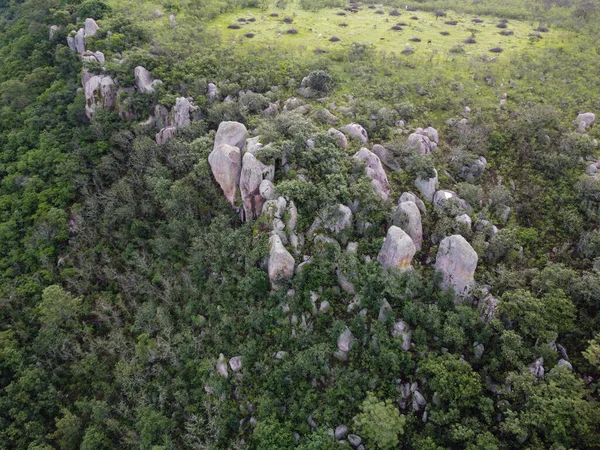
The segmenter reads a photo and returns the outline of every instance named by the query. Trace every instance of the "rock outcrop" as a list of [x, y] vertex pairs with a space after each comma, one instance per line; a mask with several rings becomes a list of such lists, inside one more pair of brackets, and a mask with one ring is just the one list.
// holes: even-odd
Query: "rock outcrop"
[[459, 298], [468, 296], [474, 284], [474, 275], [478, 261], [478, 256], [469, 243], [461, 235], [453, 235], [443, 239], [440, 244], [436, 259], [435, 271], [442, 273], [442, 288], [445, 289], [453, 288], [455, 294]]
[[82, 56], [82, 60], [83, 62], [99, 64], [100, 66], [104, 66], [105, 62], [105, 56], [103, 52], [97, 51], [96, 52], [86, 51]]
[[85, 33], [83, 28], [81, 28], [76, 32], [72, 32], [67, 38], [67, 42], [68, 46], [72, 51], [81, 55], [85, 54]]
[[422, 224], [420, 210], [414, 202], [410, 201], [401, 202], [397, 207], [393, 220], [393, 224], [401, 229], [409, 235], [413, 242], [417, 251], [421, 251], [422, 241]]
[[137, 66], [134, 70], [135, 83], [139, 92], [146, 94], [151, 94], [155, 92], [155, 85], [162, 83], [161, 80], [156, 80], [153, 78], [148, 70], [141, 66]]
[[214, 178], [221, 187], [225, 196], [232, 206], [234, 205], [237, 197], [237, 191], [240, 180], [240, 176], [242, 165], [241, 151], [238, 147], [226, 144], [222, 144], [214, 148], [208, 159]]
[[176, 133], [176, 128], [174, 127], [165, 127], [160, 130], [156, 135], [155, 139], [156, 139], [157, 144], [163, 144], [165, 143], [174, 137]]
[[231, 121], [225, 121], [220, 123], [215, 136], [214, 148], [216, 148], [223, 144], [238, 147], [243, 152], [245, 149], [245, 144], [246, 140], [249, 136], [247, 129], [243, 124]]
[[316, 230], [324, 229], [334, 233], [340, 233], [344, 230], [352, 228], [352, 212], [347, 206], [340, 204], [326, 208], [320, 212], [307, 232], [308, 237], [312, 236]]
[[90, 78], [84, 86], [85, 102], [85, 111], [88, 118], [92, 119], [97, 109], [100, 108], [110, 110], [114, 108], [116, 103], [118, 87], [117, 83], [112, 77], [105, 75], [95, 75]]
[[377, 259], [385, 269], [394, 267], [403, 271], [410, 269], [412, 260], [416, 251], [415, 245], [409, 235], [400, 228], [392, 225], [389, 229], [386, 237]]
[[360, 142], [365, 145], [368, 141], [368, 136], [366, 131], [361, 125], [357, 124], [349, 124], [340, 128], [341, 133], [342, 132], [352, 139]]
[[[176, 103], [172, 109], [172, 125], [178, 128], [189, 126], [191, 122], [191, 115], [198, 110], [198, 107], [194, 105], [191, 98], [180, 97], [176, 99]], [[240, 146], [240, 150], [244, 149]]]
[[378, 156], [373, 153], [366, 148], [362, 147], [353, 157], [356, 159], [363, 161], [366, 165], [366, 173], [369, 178], [371, 178], [373, 187], [375, 191], [382, 199], [386, 200], [389, 198], [390, 188], [386, 173]]
[[424, 154], [429, 154], [437, 149], [438, 135], [437, 131], [430, 127], [425, 130], [419, 128], [413, 133], [409, 135], [406, 142], [409, 147], [416, 149], [419, 153]]
[[261, 162], [250, 152], [246, 152], [242, 159], [242, 166], [239, 185], [242, 198], [245, 216], [246, 220], [254, 219], [260, 215], [265, 198], [260, 193], [260, 186], [263, 180], [273, 181], [274, 177], [274, 167], [270, 165], [266, 165]]
[[278, 288], [282, 281], [289, 279], [293, 276], [295, 262], [292, 256], [283, 245], [278, 235], [272, 235], [269, 241], [271, 246], [270, 250], [270, 254], [268, 262], [268, 275], [273, 288]]
[[97, 24], [95, 20], [91, 18], [87, 18], [85, 21], [84, 26], [84, 36], [86, 37], [90, 36], [94, 36], [100, 28]]

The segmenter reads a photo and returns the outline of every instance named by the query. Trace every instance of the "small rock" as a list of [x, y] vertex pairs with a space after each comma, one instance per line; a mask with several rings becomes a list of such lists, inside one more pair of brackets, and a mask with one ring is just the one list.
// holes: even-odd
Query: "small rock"
[[347, 135], [352, 139], [360, 141], [362, 144], [366, 144], [368, 141], [368, 136], [366, 131], [361, 125], [357, 124], [349, 124], [340, 128], [340, 131]]
[[362, 439], [360, 436], [353, 434], [349, 434], [347, 438], [347, 439], [351, 446], [355, 449], [362, 443]]
[[562, 366], [567, 367], [571, 372], [573, 369], [572, 364], [564, 359], [560, 359], [557, 364], [557, 366]]
[[346, 136], [340, 131], [333, 128], [330, 128], [327, 133], [337, 139], [338, 146], [342, 149], [344, 150], [347, 148], [348, 144]]
[[236, 357], [232, 357], [229, 361], [229, 365], [231, 369], [233, 372], [237, 372], [241, 370], [242, 366], [242, 361], [240, 356], [234, 356]]
[[422, 195], [425, 200], [431, 203], [437, 188], [438, 182], [438, 172], [434, 169], [435, 176], [429, 178], [425, 178], [417, 177], [414, 184], [416, 188], [420, 191]]
[[220, 375], [226, 378], [228, 378], [227, 360], [226, 359], [222, 353], [219, 356], [217, 363], [217, 370]]
[[341, 440], [345, 438], [349, 433], [349, 430], [347, 426], [343, 425], [340, 425], [335, 428], [334, 436], [336, 440]]
[[545, 371], [543, 366], [544, 362], [544, 358], [542, 357], [533, 362], [529, 367], [529, 369], [533, 375], [537, 377], [538, 378], [544, 378]]

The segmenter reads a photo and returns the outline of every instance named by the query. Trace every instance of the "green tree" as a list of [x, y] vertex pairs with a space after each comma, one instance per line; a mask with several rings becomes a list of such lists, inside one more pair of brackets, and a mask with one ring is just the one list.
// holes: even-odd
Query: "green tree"
[[403, 435], [405, 430], [406, 419], [393, 404], [392, 400], [379, 401], [373, 392], [368, 392], [366, 398], [362, 403], [360, 407], [361, 412], [353, 418], [354, 423], [359, 430], [361, 434], [368, 442], [372, 443], [378, 448], [383, 450], [388, 449], [397, 448], [399, 444], [399, 436]]

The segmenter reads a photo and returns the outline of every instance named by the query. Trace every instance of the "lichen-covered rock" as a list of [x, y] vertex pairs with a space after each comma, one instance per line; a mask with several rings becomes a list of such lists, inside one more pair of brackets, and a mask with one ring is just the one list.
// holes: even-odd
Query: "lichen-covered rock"
[[163, 144], [165, 143], [174, 137], [176, 133], [176, 128], [174, 127], [167, 127], [160, 129], [160, 130], [156, 135], [155, 139], [156, 139], [157, 144]]
[[243, 157], [242, 162], [242, 166], [240, 178], [240, 188], [246, 220], [255, 219], [262, 211], [262, 207], [265, 199], [260, 193], [260, 185], [263, 180], [274, 180], [274, 167], [270, 165], [266, 165], [261, 162], [250, 152], [246, 152]]
[[333, 128], [330, 128], [327, 133], [337, 139], [338, 146], [343, 150], [347, 149], [348, 144], [346, 136], [340, 131]]
[[455, 192], [448, 190], [439, 190], [434, 194], [433, 201], [433, 205], [435, 210], [439, 213], [443, 213], [453, 204], [462, 209], [466, 209], [466, 202], [459, 197]]
[[429, 178], [425, 178], [417, 177], [415, 181], [415, 186], [420, 192], [424, 199], [429, 202], [432, 202], [435, 193], [437, 189], [438, 181], [438, 172], [434, 169], [435, 176]]
[[368, 136], [366, 131], [361, 125], [357, 124], [349, 124], [340, 128], [341, 133], [342, 132], [352, 139], [360, 142], [365, 145], [368, 141]]
[[246, 127], [241, 123], [230, 121], [225, 121], [220, 123], [215, 136], [214, 149], [223, 144], [238, 147], [243, 152], [245, 149], [245, 144], [246, 140], [249, 136]]
[[379, 158], [373, 153], [366, 148], [362, 147], [353, 157], [356, 159], [363, 161], [366, 165], [366, 173], [369, 178], [371, 178], [373, 187], [375, 191], [382, 199], [386, 200], [389, 198], [390, 188], [386, 173]]
[[441, 241], [436, 259], [435, 271], [442, 273], [442, 288], [445, 289], [453, 288], [455, 293], [458, 298], [466, 297], [470, 292], [474, 284], [474, 275], [478, 261], [478, 256], [469, 243], [461, 235], [453, 235], [445, 238]]
[[293, 276], [294, 272], [295, 261], [292, 255], [285, 248], [280, 238], [276, 235], [272, 235], [269, 241], [271, 246], [268, 264], [268, 275], [273, 288], [277, 288], [282, 281], [289, 279]]
[[463, 228], [467, 230], [471, 230], [472, 225], [472, 221], [471, 217], [466, 214], [463, 214], [456, 217], [456, 221], [458, 226]]
[[412, 260], [416, 252], [416, 248], [413, 239], [400, 228], [396, 226], [391, 226], [384, 241], [382, 248], [380, 251], [377, 259], [384, 268], [390, 268], [394, 267], [403, 271], [410, 269]]
[[409, 326], [404, 321], [400, 320], [401, 321], [396, 322], [391, 333], [393, 337], [403, 337], [402, 349], [407, 352], [410, 348], [411, 340], [411, 332]]
[[407, 233], [413, 241], [416, 251], [420, 251], [422, 244], [422, 226], [421, 215], [419, 209], [415, 203], [411, 201], [403, 202], [398, 205], [393, 220], [393, 224], [398, 227], [399, 227]]
[[233, 205], [235, 204], [240, 177], [242, 163], [241, 152], [238, 147], [226, 144], [222, 144], [215, 148], [209, 155], [208, 159], [214, 178], [221, 187], [227, 200]]
[[85, 21], [84, 26], [84, 33], [85, 37], [92, 36], [94, 36], [100, 28], [97, 24], [95, 20], [91, 18], [87, 18]]
[[101, 108], [109, 110], [113, 109], [115, 105], [117, 96], [118, 86], [116, 82], [112, 77], [105, 75], [95, 75], [88, 80], [84, 87], [85, 101], [85, 111], [88, 118], [93, 119], [96, 109]]
[[231, 369], [233, 372], [237, 372], [241, 370], [242, 366], [242, 361], [240, 356], [234, 356], [236, 357], [232, 357], [229, 361], [229, 365]]
[[139, 92], [146, 94], [151, 94], [155, 92], [155, 85], [162, 82], [159, 80], [154, 80], [149, 71], [141, 66], [137, 66], [134, 70], [135, 83]]

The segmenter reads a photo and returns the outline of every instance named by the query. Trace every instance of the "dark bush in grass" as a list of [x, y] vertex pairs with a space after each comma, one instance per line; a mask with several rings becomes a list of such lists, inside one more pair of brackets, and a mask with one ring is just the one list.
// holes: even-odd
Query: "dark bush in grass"
[[327, 53], [327, 50], [322, 49], [320, 48], [316, 48], [314, 51], [315, 54], [322, 54]]
[[384, 11], [382, 10], [378, 10], [374, 12], [377, 14], [383, 15], [384, 13]]
[[411, 19], [414, 20], [418, 20], [420, 19], [416, 16], [412, 16]]
[[470, 37], [466, 39], [463, 42], [463, 43], [468, 44], [475, 44], [476, 42], [476, 40], [472, 37]]
[[531, 33], [528, 35], [532, 38], [542, 39], [542, 35], [539, 33]]
[[507, 27], [506, 23], [500, 23], [496, 25], [497, 28], [501, 28], [502, 29], [507, 28]]
[[338, 26], [343, 27], [347, 27], [348, 25], [348, 24], [343, 22], [339, 24], [338, 25]]
[[293, 19], [288, 17], [287, 17], [283, 19], [283, 22], [289, 24], [293, 23]]
[[287, 34], [294, 34], [294, 35], [298, 33], [299, 32], [295, 29], [294, 28], [287, 30]]
[[549, 29], [546, 27], [540, 26], [535, 30], [539, 32], [543, 32], [545, 33], [549, 32]]
[[255, 22], [256, 19], [254, 18], [250, 18], [246, 20], [249, 22]]
[[395, 25], [403, 27], [405, 26], [408, 26], [408, 24], [404, 22], [399, 22]]
[[502, 19], [501, 18], [500, 23], [508, 23], [508, 19]]
[[394, 9], [395, 10], [390, 11], [389, 14], [391, 16], [400, 16], [401, 14], [400, 12]]
[[410, 48], [405, 48], [401, 53], [405, 55], [410, 55], [414, 53], [414, 50]]
[[232, 24], [227, 27], [230, 29], [239, 29], [241, 28], [240, 25], [234, 24]]
[[256, 35], [253, 33], [247, 33], [243, 35], [247, 38], [251, 38], [250, 39], [254, 37]]
[[377, 7], [374, 5], [369, 5], [368, 8], [370, 9], [374, 9]]
[[346, 12], [340, 11], [336, 13], [338, 16], [345, 16], [348, 14], [344, 13]]
[[339, 42], [340, 40], [341, 39], [335, 36], [333, 36], [328, 40], [331, 42]]
[[444, 11], [440, 10], [435, 10], [434, 13], [436, 17], [437, 18], [442, 17], [446, 17], [447, 15]]
[[396, 31], [401, 31], [404, 29], [400, 26], [396, 25], [390, 28], [393, 30]]
[[450, 35], [450, 32], [446, 31], [441, 31], [440, 34], [444, 36], [446, 36]]
[[412, 37], [414, 38], [410, 38], [409, 41], [414, 42], [421, 42], [421, 39], [417, 37]]
[[514, 35], [514, 31], [508, 30], [504, 30], [499, 33], [499, 34], [503, 36], [510, 36]]
[[500, 47], [495, 47], [493, 48], [488, 51], [495, 53], [499, 53], [503, 52], [503, 49]]
[[406, 10], [409, 11], [413, 12], [417, 11], [417, 8], [412, 6], [406, 6]]
[[237, 21], [240, 22], [245, 22], [248, 21], [244, 18], [238, 18]]
[[459, 45], [455, 45], [457, 46], [453, 46], [449, 51], [449, 53], [456, 54], [465, 53], [465, 51], [463, 47]]
[[277, 13], [271, 13], [270, 16], [273, 17], [279, 17], [279, 14]]
[[453, 20], [449, 20], [451, 21], [445, 21], [446, 26], [447, 25], [451, 25], [453, 26], [457, 25], [458, 22]]
[[481, 23], [485, 22], [483, 20], [478, 18], [476, 18], [472, 19], [472, 22], [475, 23]]

